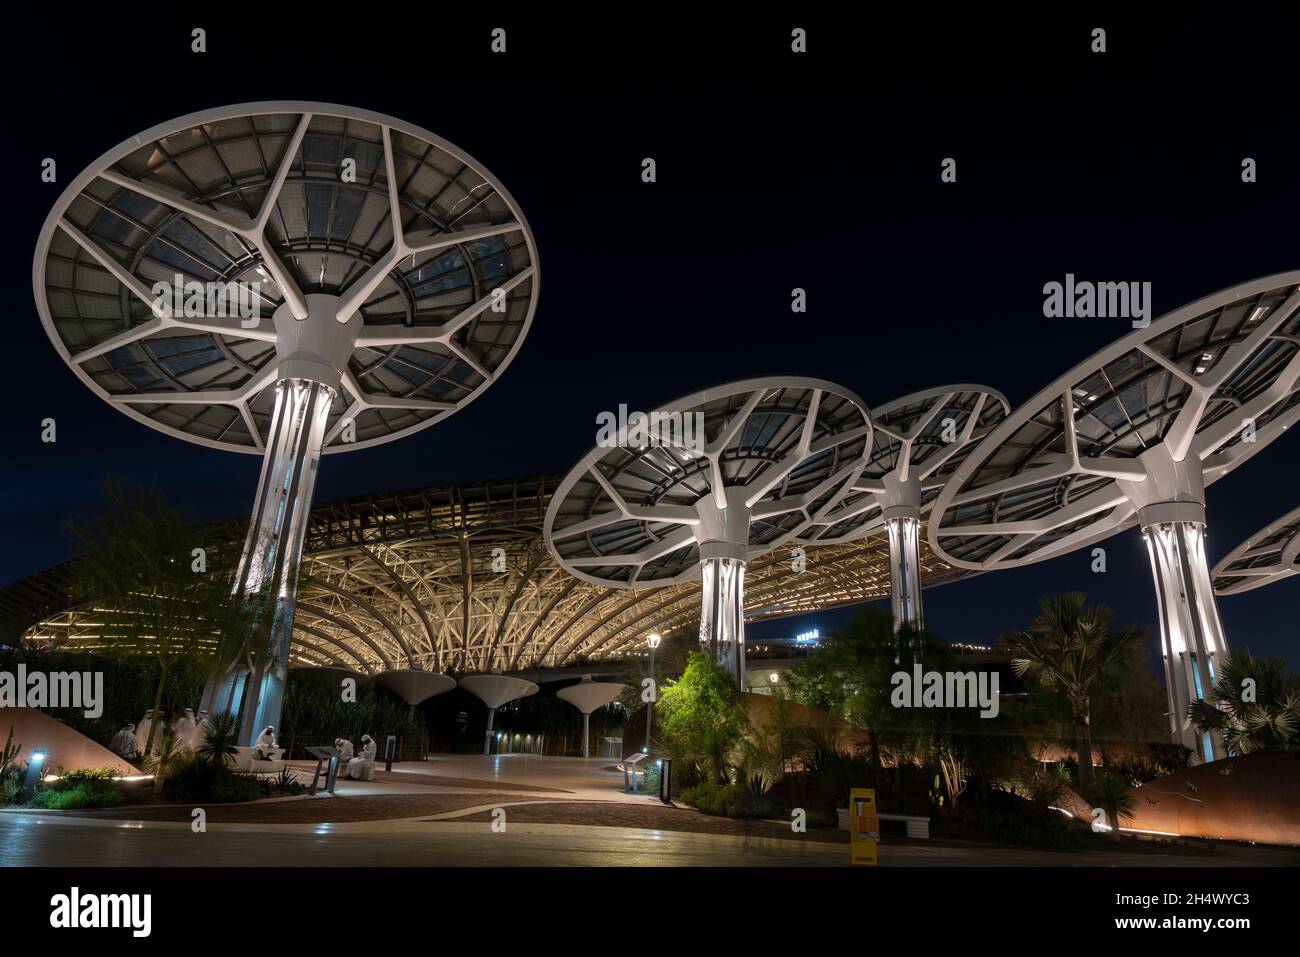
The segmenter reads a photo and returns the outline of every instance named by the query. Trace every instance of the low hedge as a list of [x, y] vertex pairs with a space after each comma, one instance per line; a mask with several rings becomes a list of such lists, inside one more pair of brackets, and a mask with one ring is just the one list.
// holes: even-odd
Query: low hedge
[[115, 782], [104, 777], [98, 777], [87, 774], [74, 777], [70, 775], [41, 788], [26, 805], [30, 808], [64, 810], [112, 807], [127, 803], [127, 798]]
[[680, 796], [684, 802], [707, 814], [737, 818], [763, 818], [772, 816], [776, 811], [771, 801], [743, 784], [720, 785], [712, 782], [705, 782], [683, 790]]
[[262, 789], [254, 778], [239, 775], [223, 764], [217, 764], [202, 758], [195, 758], [181, 768], [166, 781], [165, 788], [166, 796], [171, 800], [186, 803], [196, 802], [233, 803], [256, 800], [262, 797]]

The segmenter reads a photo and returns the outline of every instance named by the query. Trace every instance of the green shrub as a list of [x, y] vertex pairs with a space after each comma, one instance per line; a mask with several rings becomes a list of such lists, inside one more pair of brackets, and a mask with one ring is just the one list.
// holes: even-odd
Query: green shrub
[[707, 814], [737, 818], [761, 818], [771, 816], [775, 811], [772, 802], [764, 796], [757, 794], [745, 784], [720, 785], [709, 781], [682, 790], [681, 797], [684, 802]]
[[291, 768], [283, 766], [278, 773], [254, 776], [263, 796], [301, 795], [307, 791], [307, 787], [298, 780]]
[[166, 793], [169, 799], [183, 803], [200, 802], [233, 803], [254, 800], [262, 796], [261, 789], [255, 779], [237, 774], [224, 765], [200, 758], [190, 762], [176, 772], [166, 783]]
[[113, 768], [104, 768], [71, 770], [71, 771], [60, 769], [59, 774], [60, 779], [59, 783], [65, 783], [70, 782], [75, 783], [93, 781], [111, 780], [118, 774]]
[[675, 768], [690, 764], [698, 767], [708, 779], [720, 784], [727, 780], [742, 741], [751, 730], [747, 707], [735, 680], [729, 673], [701, 654], [691, 654], [685, 671], [680, 679], [666, 684], [656, 708], [660, 729], [657, 741], [666, 755], [674, 760]]
[[85, 777], [71, 781], [66, 777], [39, 790], [26, 806], [33, 808], [63, 810], [110, 807], [126, 803], [126, 798], [115, 783], [102, 777]]
[[807, 816], [806, 822], [809, 827], [816, 828], [838, 828], [839, 824], [838, 811], [821, 808], [813, 808], [806, 811]]
[[969, 786], [958, 811], [954, 814], [942, 814], [932, 817], [932, 834], [997, 843], [1061, 850], [1072, 850], [1095, 845], [1094, 837], [1086, 826], [1044, 806], [1032, 802], [977, 778]]
[[218, 803], [232, 803], [248, 801], [259, 799], [262, 795], [261, 789], [254, 778], [233, 772], [226, 768], [222, 768], [223, 774], [218, 774], [213, 790], [211, 800]]

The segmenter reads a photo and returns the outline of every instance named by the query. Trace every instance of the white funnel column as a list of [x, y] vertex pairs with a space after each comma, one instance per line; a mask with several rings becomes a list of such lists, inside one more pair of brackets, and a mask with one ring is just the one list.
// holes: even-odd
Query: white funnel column
[[919, 510], [905, 506], [885, 510], [884, 517], [890, 552], [891, 582], [891, 608], [895, 633], [906, 627], [915, 631], [923, 628], [922, 596], [920, 582]]
[[511, 701], [537, 693], [538, 685], [520, 678], [496, 674], [485, 674], [468, 676], [459, 680], [460, 687], [479, 698], [488, 708], [488, 718], [484, 741], [484, 755], [489, 754], [491, 745], [496, 710]]
[[[1159, 608], [1166, 683], [1169, 697], [1171, 732], [1174, 740], [1191, 749], [1198, 760], [1211, 761], [1227, 756], [1218, 733], [1199, 733], [1187, 716], [1191, 701], [1205, 699], [1215, 678], [1215, 656], [1228, 651], [1211, 585], [1204, 545], [1204, 509], [1196, 503], [1183, 502], [1145, 508], [1141, 514], [1143, 533], [1149, 552]], [[1178, 513], [1191, 513], [1199, 511], [1200, 517], [1176, 517]]]
[[592, 681], [591, 676], [585, 676], [579, 684], [561, 689], [557, 693], [557, 697], [570, 703], [579, 709], [583, 716], [583, 734], [582, 757], [589, 758], [589, 716], [596, 708], [605, 706], [616, 700], [624, 689], [624, 685], [616, 683], [599, 683]]
[[490, 755], [492, 735], [494, 729], [495, 707], [489, 707], [485, 734], [483, 755]]
[[744, 579], [745, 563], [742, 559], [716, 557], [705, 559], [702, 563], [703, 578], [700, 635], [701, 648], [719, 665], [725, 668], [743, 685], [746, 667], [743, 608], [744, 604]]
[[258, 621], [269, 633], [270, 652], [274, 659], [252, 676], [248, 683], [240, 739], [249, 746], [264, 727], [278, 724], [284, 696], [298, 572], [327, 418], [336, 393], [321, 382], [286, 377], [277, 383], [275, 405], [255, 506], [240, 562], [234, 595], [258, 605]]
[[1192, 750], [1194, 762], [1212, 761], [1226, 756], [1221, 734], [1198, 732], [1187, 716], [1191, 701], [1205, 699], [1215, 678], [1215, 656], [1227, 655], [1227, 646], [1215, 601], [1204, 544], [1206, 518], [1202, 466], [1195, 454], [1182, 461], [1174, 460], [1165, 446], [1160, 444], [1139, 457], [1149, 477], [1139, 482], [1121, 480], [1117, 483], [1138, 507], [1138, 515], [1151, 563], [1161, 625], [1162, 646], [1172, 739]]

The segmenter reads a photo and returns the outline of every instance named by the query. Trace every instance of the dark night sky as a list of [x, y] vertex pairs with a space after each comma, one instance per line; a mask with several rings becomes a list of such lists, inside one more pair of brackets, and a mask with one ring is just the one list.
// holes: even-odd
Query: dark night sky
[[[63, 519], [89, 502], [109, 472], [155, 484], [207, 520], [245, 514], [256, 486], [258, 458], [195, 447], [111, 411], [70, 373], [46, 338], [31, 298], [30, 257], [41, 223], [66, 183], [100, 153], [158, 122], [206, 107], [266, 99], [324, 100], [381, 111], [435, 131], [475, 156], [507, 186], [528, 216], [540, 251], [541, 299], [532, 330], [512, 366], [486, 394], [450, 420], [395, 444], [324, 459], [316, 501], [395, 489], [566, 470], [593, 442], [595, 413], [626, 403], [637, 409], [735, 377], [782, 373], [827, 377], [877, 405], [909, 391], [950, 382], [988, 383], [1017, 405], [1091, 353], [1130, 331], [1126, 320], [1045, 320], [1041, 286], [1070, 272], [1083, 279], [1151, 281], [1156, 315], [1233, 283], [1300, 266], [1300, 134], [1296, 133], [1295, 20], [1232, 25], [1207, 12], [1144, 25], [1116, 14], [1022, 21], [935, 13], [917, 21], [757, 18], [738, 24], [635, 10], [636, 20], [539, 25], [504, 13], [456, 24], [413, 12], [365, 24], [343, 15], [253, 30], [200, 21], [125, 27], [113, 21], [19, 23], [4, 70], [13, 108], [5, 266], [12, 295], [3, 326], [9, 397], [0, 414], [8, 440], [0, 483], [6, 546], [0, 550], [0, 583], [34, 573], [70, 556]], [[947, 640], [986, 642], [1032, 618], [1040, 594], [1079, 588], [1114, 607], [1119, 622], [1157, 627], [1149, 566], [1135, 530], [1108, 541], [1109, 573], [1091, 575], [1087, 550], [1020, 570], [993, 573], [926, 593], [929, 626]], [[1210, 561], [1300, 502], [1300, 439], [1295, 430], [1208, 491]], [[1219, 603], [1231, 645], [1299, 661], [1300, 577]], [[790, 27], [809, 29], [810, 54], [788, 53]], [[210, 53], [189, 54], [189, 28], [207, 26]], [[487, 52], [491, 27], [508, 28], [509, 54]], [[1109, 53], [1088, 53], [1089, 30], [1108, 27]], [[61, 183], [39, 184], [38, 163], [56, 157]], [[958, 184], [939, 183], [939, 160], [958, 158]], [[1260, 182], [1240, 183], [1241, 157], [1258, 159]], [[793, 286], [808, 289], [809, 313], [790, 313]], [[39, 421], [57, 418], [59, 443], [42, 445]], [[642, 157], [657, 158], [659, 182], [640, 182]], [[755, 636], [792, 633], [789, 621], [755, 627]]]

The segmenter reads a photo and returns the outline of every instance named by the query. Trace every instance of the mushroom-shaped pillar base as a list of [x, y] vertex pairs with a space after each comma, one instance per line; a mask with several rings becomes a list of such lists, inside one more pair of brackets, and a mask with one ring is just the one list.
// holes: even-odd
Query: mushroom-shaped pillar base
[[375, 678], [375, 684], [399, 695], [408, 705], [412, 714], [416, 706], [435, 696], [446, 692], [456, 687], [456, 680], [440, 673], [411, 670], [385, 671]]
[[596, 683], [588, 675], [578, 684], [559, 690], [556, 696], [578, 708], [583, 714], [583, 734], [582, 757], [589, 758], [589, 718], [591, 713], [598, 708], [606, 706], [616, 700], [625, 689], [625, 685], [617, 683]]
[[484, 743], [484, 754], [489, 755], [494, 725], [495, 711], [503, 705], [512, 701], [535, 694], [539, 689], [535, 683], [519, 678], [503, 675], [474, 675], [460, 679], [459, 685], [483, 701], [489, 707], [489, 712]]

